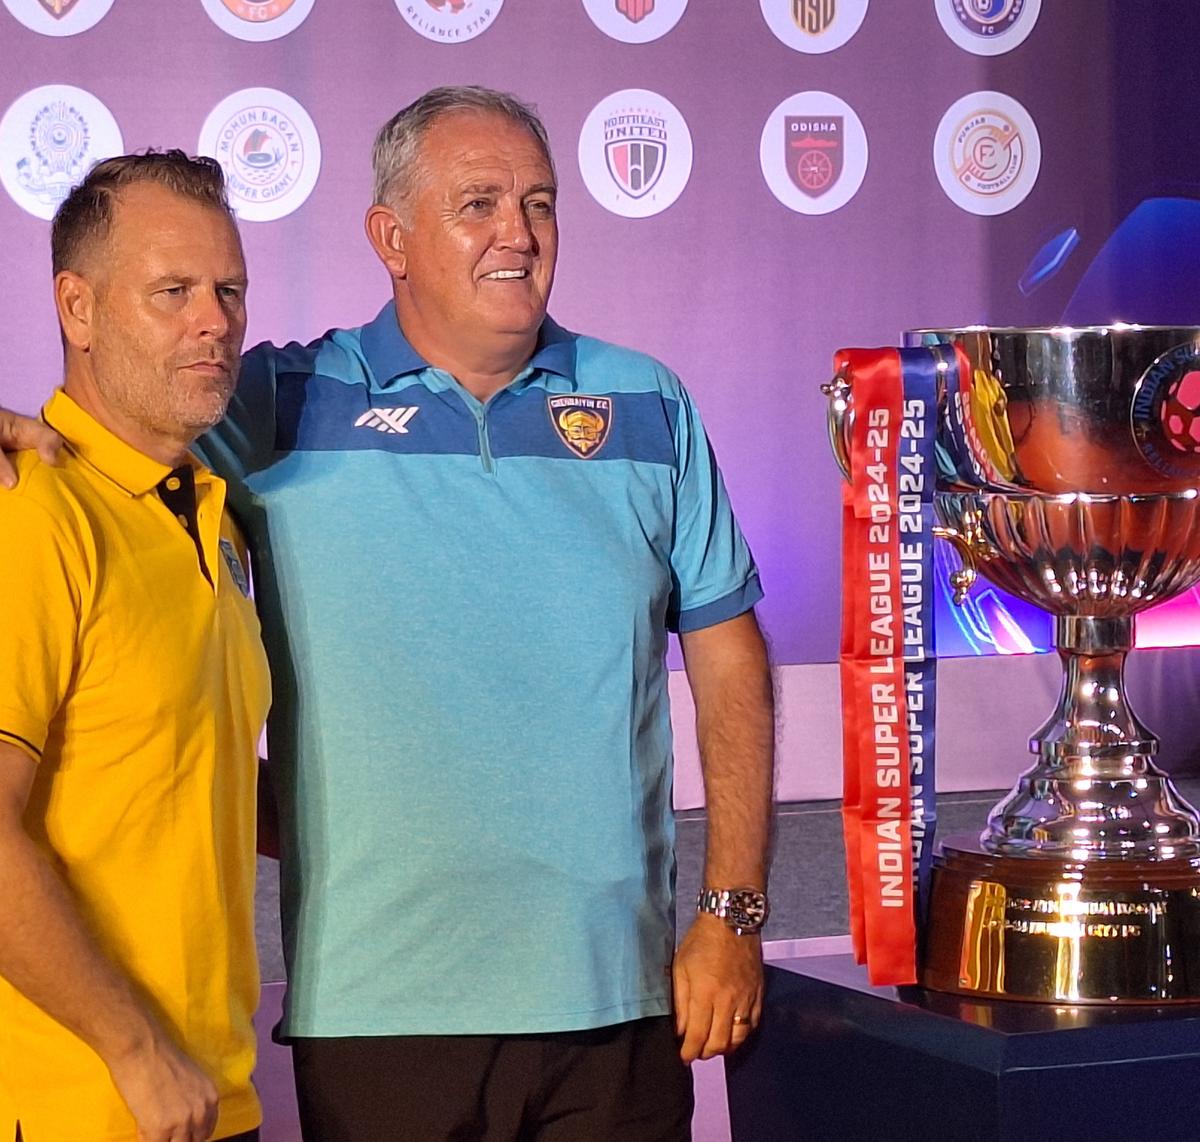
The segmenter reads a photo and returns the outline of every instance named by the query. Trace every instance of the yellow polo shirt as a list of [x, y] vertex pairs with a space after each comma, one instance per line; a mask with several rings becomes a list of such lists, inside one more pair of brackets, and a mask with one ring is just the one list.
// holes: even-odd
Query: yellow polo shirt
[[[225, 484], [193, 459], [194, 497], [168, 469], [117, 439], [60, 390], [46, 405], [42, 415], [67, 441], [66, 457], [56, 469], [29, 452], [17, 456], [18, 487], [0, 495], [0, 739], [23, 749], [39, 763], [25, 824], [68, 886], [91, 933], [106, 955], [133, 979], [177, 1041], [219, 1086], [221, 1104], [215, 1139], [248, 1131], [262, 1120], [251, 1078], [256, 1052], [252, 1016], [259, 996], [253, 916], [257, 743], [269, 701], [269, 680], [254, 607], [248, 596], [244, 545], [224, 511]], [[136, 1142], [135, 1125], [97, 1054], [0, 979], [0, 1138], [10, 1138], [9, 1120], [20, 1120], [25, 1142]], [[179, 495], [197, 505], [190, 523]]]

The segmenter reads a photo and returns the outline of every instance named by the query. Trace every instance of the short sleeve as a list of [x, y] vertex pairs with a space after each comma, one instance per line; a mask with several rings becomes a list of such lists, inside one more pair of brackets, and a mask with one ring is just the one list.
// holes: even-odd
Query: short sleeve
[[39, 761], [46, 742], [48, 730], [65, 697], [75, 665], [83, 592], [81, 588], [82, 563], [78, 551], [71, 547], [61, 526], [46, 508], [18, 491], [0, 494], [0, 531], [4, 554], [0, 561], [0, 741], [15, 745]]
[[193, 449], [202, 462], [225, 479], [235, 483], [268, 466], [274, 458], [276, 437], [276, 401], [277, 347], [265, 341], [245, 353], [242, 358], [238, 384], [223, 421], [202, 436]]
[[733, 514], [715, 456], [699, 415], [689, 395], [681, 389], [674, 435], [677, 463], [675, 521], [671, 555], [672, 593], [668, 611], [668, 628], [680, 632], [702, 629], [730, 619], [752, 608], [763, 596], [752, 554]]

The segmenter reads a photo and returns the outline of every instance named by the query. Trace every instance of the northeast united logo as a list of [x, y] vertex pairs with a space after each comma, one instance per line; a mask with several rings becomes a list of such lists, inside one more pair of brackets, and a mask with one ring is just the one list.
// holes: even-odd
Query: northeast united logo
[[111, 9], [114, 0], [3, 0], [4, 5], [16, 19], [29, 29], [44, 35], [59, 37], [75, 35], [92, 28]]
[[272, 221], [291, 213], [304, 203], [315, 185], [320, 169], [320, 144], [316, 129], [303, 107], [284, 93], [263, 87], [242, 90], [226, 98], [210, 113], [201, 132], [199, 151], [217, 158], [225, 171], [230, 198], [238, 217], [251, 221]]
[[75, 87], [52, 85], [29, 91], [13, 102], [0, 121], [0, 181], [13, 199], [27, 212], [48, 220], [95, 162], [124, 151], [121, 133], [111, 113], [94, 95]]
[[449, 43], [464, 42], [474, 38], [492, 26], [505, 0], [395, 0], [397, 8], [410, 27], [426, 38], [436, 42]]
[[1177, 347], [1164, 354], [1147, 370], [1135, 389], [1131, 419], [1135, 440], [1142, 455], [1158, 471], [1170, 477], [1193, 479], [1200, 477], [1200, 346], [1189, 343]]
[[760, 165], [768, 187], [779, 200], [795, 212], [815, 215], [829, 213], [845, 205], [857, 192], [864, 179], [869, 156], [865, 131], [855, 111], [841, 99], [826, 92], [812, 91], [789, 97], [774, 110], [764, 126], [760, 142]]
[[210, 19], [230, 35], [246, 41], [259, 42], [277, 39], [289, 33], [301, 24], [311, 11], [315, 0], [201, 0]]
[[963, 49], [974, 54], [989, 56], [1008, 52], [1023, 42], [1031, 32], [1040, 12], [1041, 0], [935, 0], [939, 21], [947, 35]]
[[869, 0], [759, 0], [763, 18], [776, 37], [795, 50], [809, 54], [819, 54], [832, 51], [844, 45], [860, 28], [866, 16]]
[[609, 37], [627, 43], [643, 43], [658, 39], [675, 27], [687, 6], [688, 0], [583, 0], [584, 8], [592, 22]]
[[582, 458], [592, 458], [600, 451], [609, 437], [613, 420], [613, 402], [611, 397], [566, 395], [547, 397], [547, 409], [551, 423], [560, 440], [575, 454]]
[[996, 92], [976, 92], [957, 101], [943, 117], [935, 139], [935, 167], [943, 190], [957, 205], [970, 212], [982, 215], [994, 215], [1007, 212], [1025, 199], [1036, 181], [1040, 165], [1040, 140], [1032, 119], [1021, 105], [1009, 97]]
[[663, 211], [677, 200], [690, 176], [692, 161], [691, 135], [681, 114], [667, 99], [652, 92], [632, 89], [614, 94], [599, 103], [588, 116], [580, 136], [579, 161], [584, 180], [593, 197], [612, 212], [628, 217], [646, 217]]

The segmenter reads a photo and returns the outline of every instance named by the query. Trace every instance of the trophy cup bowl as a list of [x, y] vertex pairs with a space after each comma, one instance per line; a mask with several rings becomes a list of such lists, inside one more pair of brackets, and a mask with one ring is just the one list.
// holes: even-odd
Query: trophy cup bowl
[[[949, 837], [936, 855], [921, 955], [921, 982], [929, 988], [970, 996], [1078, 1004], [1200, 1002], [1200, 817], [1152, 761], [1159, 743], [1132, 711], [1124, 691], [1124, 661], [1133, 644], [1134, 615], [1200, 581], [1200, 329], [1113, 325], [1087, 328], [921, 330], [906, 334], [906, 345], [931, 347], [939, 356], [937, 534], [955, 545], [963, 564], [952, 580], [961, 601], [977, 574], [1055, 615], [1055, 643], [1065, 670], [1058, 706], [1028, 743], [1036, 761], [992, 810], [979, 838]], [[831, 437], [845, 471], [853, 386], [840, 376], [829, 385]]]

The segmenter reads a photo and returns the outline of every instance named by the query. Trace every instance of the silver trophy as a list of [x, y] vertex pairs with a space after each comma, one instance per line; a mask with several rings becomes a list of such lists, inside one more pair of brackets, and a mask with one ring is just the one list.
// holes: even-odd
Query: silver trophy
[[[952, 581], [961, 601], [977, 574], [1055, 615], [1055, 643], [1065, 669], [1059, 706], [1028, 743], [1036, 761], [992, 811], [979, 838], [948, 838], [935, 859], [929, 917], [923, 936], [921, 979], [930, 988], [974, 996], [1076, 1003], [1197, 1001], [1200, 997], [1200, 817], [1152, 761], [1159, 744], [1129, 706], [1123, 676], [1137, 612], [1189, 588], [1200, 576], [1200, 329], [1113, 325], [1089, 328], [924, 330], [905, 335], [908, 346], [931, 346], [940, 356], [937, 510], [941, 536], [956, 546], [963, 564]], [[854, 380], [841, 375], [830, 384], [832, 440], [845, 470]]]

